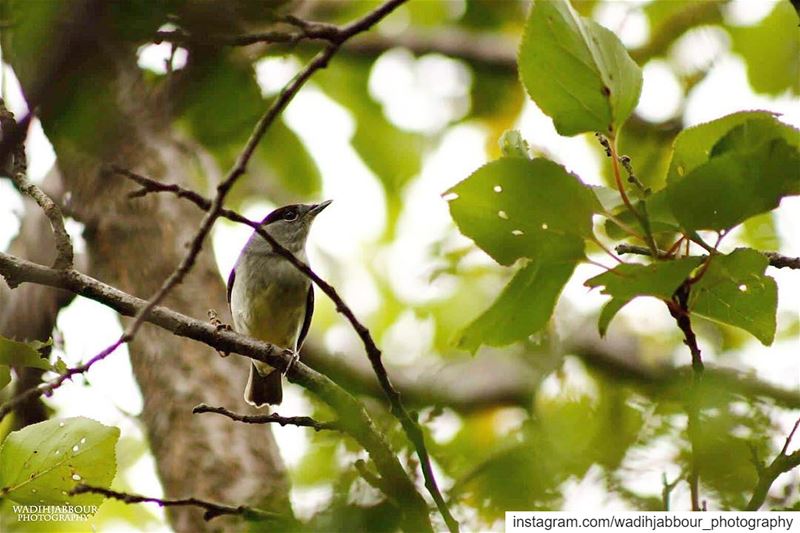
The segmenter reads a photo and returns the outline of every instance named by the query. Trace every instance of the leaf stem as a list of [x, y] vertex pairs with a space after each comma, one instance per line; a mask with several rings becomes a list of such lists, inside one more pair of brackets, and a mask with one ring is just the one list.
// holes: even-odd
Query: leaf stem
[[643, 239], [650, 249], [653, 257], [659, 257], [657, 245], [654, 241], [647, 216], [638, 211], [632, 204], [629, 199], [622, 181], [619, 160], [617, 145], [617, 137], [613, 136], [608, 140], [607, 145], [608, 151], [612, 161], [612, 167], [616, 186], [625, 205], [632, 214], [636, 217], [645, 233]]

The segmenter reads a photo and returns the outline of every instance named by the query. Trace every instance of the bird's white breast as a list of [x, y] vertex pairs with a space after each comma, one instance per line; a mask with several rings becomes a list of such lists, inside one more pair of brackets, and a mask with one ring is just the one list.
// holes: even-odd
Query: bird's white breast
[[[276, 256], [243, 255], [237, 264], [235, 278], [231, 296], [231, 308], [234, 327], [237, 331], [282, 347], [296, 350], [299, 335], [305, 317], [308, 292], [310, 288], [310, 281], [301, 273], [285, 260]], [[306, 257], [298, 257], [304, 261]]]

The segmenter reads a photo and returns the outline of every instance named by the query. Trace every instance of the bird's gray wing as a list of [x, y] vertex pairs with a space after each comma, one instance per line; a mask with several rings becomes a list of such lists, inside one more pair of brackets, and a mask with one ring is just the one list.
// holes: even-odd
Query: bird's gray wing
[[312, 319], [314, 308], [314, 291], [313, 286], [309, 286], [306, 304], [306, 308], [304, 320], [298, 339], [297, 346], [297, 352], [300, 350], [309, 330]]
[[227, 283], [227, 301], [230, 307], [230, 305], [233, 287], [234, 284], [236, 271], [234, 267], [231, 271], [228, 278]]

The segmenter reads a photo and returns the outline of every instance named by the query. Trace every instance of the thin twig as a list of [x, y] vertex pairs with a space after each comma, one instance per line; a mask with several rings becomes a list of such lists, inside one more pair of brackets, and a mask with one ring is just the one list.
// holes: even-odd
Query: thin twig
[[43, 396], [49, 396], [66, 381], [77, 375], [85, 373], [96, 363], [106, 358], [112, 353], [121, 345], [129, 340], [124, 333], [120, 338], [83, 364], [69, 369], [58, 377], [50, 381], [42, 383], [35, 387], [30, 388], [8, 400], [0, 406], [0, 421], [18, 405], [37, 397]]
[[71, 496], [90, 493], [103, 495], [104, 497], [118, 500], [127, 504], [142, 503], [155, 503], [162, 507], [187, 506], [199, 507], [205, 510], [203, 517], [206, 521], [225, 515], [239, 515], [249, 520], [285, 520], [290, 518], [286, 515], [280, 514], [242, 505], [238, 506], [231, 506], [194, 498], [172, 499], [165, 499], [115, 491], [109, 489], [79, 483], [70, 493]]
[[[788, 257], [775, 252], [768, 252], [760, 251], [759, 253], [767, 257], [769, 266], [777, 268], [781, 268], [800, 269], [800, 257]], [[650, 250], [645, 247], [627, 244], [620, 244], [615, 247], [617, 254], [630, 254], [651, 256]]]
[[800, 466], [800, 449], [790, 454], [787, 453], [792, 440], [800, 425], [800, 418], [794, 424], [792, 429], [787, 437], [783, 446], [779, 453], [769, 466], [765, 466], [756, 459], [755, 463], [758, 476], [758, 480], [751, 497], [745, 509], [748, 511], [757, 511], [763, 504], [768, 494], [770, 488], [778, 476], [795, 468]]
[[302, 416], [285, 417], [275, 413], [271, 413], [267, 415], [244, 415], [233, 412], [223, 407], [215, 407], [203, 404], [193, 407], [192, 414], [209, 413], [214, 413], [223, 415], [233, 420], [250, 424], [263, 424], [276, 423], [282, 426], [290, 425], [313, 428], [315, 431], [328, 430], [342, 431], [342, 425], [335, 421], [331, 422], [320, 422], [310, 417]]
[[800, 257], [789, 257], [773, 252], [760, 252], [769, 259], [769, 265], [776, 268], [781, 268], [800, 269]]

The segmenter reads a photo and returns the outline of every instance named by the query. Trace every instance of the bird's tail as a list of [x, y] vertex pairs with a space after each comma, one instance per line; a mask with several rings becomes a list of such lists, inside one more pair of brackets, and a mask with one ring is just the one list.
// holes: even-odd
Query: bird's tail
[[244, 394], [244, 398], [246, 402], [258, 408], [267, 405], [276, 405], [281, 403], [282, 399], [282, 375], [280, 371], [273, 369], [265, 375], [261, 374], [254, 364], [251, 364], [249, 379]]

